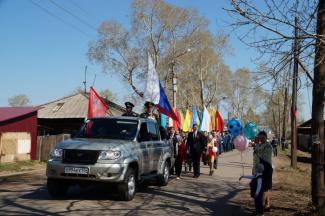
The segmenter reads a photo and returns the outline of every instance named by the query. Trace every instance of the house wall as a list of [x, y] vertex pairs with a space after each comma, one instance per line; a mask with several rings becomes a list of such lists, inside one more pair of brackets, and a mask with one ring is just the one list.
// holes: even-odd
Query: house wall
[[0, 133], [11, 132], [25, 132], [30, 134], [31, 138], [31, 146], [30, 159], [32, 160], [36, 160], [37, 137], [37, 111], [36, 111], [29, 114], [16, 118], [5, 121], [0, 123]]

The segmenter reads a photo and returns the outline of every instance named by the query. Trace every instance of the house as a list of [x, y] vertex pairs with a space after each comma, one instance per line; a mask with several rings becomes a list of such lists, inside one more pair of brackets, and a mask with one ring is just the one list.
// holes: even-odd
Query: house
[[[80, 93], [75, 94], [55, 100], [42, 105], [40, 105], [40, 109], [38, 112], [38, 126], [39, 124], [38, 133], [40, 135], [51, 135], [67, 133], [69, 134], [76, 130], [78, 130], [85, 120], [87, 116], [88, 110], [88, 94]], [[118, 116], [125, 112], [125, 108], [109, 100], [105, 100], [109, 106], [108, 115], [113, 116]]]
[[298, 139], [298, 148], [299, 150], [311, 152], [312, 145], [311, 132], [311, 119], [299, 125], [297, 129]]
[[12, 162], [18, 160], [36, 160], [37, 136], [37, 113], [38, 107], [0, 107], [0, 162]]

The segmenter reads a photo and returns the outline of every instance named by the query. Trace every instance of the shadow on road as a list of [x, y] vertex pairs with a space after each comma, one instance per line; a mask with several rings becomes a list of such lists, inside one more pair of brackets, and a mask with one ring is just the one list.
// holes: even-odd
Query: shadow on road
[[[36, 190], [24, 190], [22, 195], [16, 198], [7, 198], [2, 201], [4, 205], [12, 206], [14, 210], [21, 213], [23, 212], [32, 215], [59, 215], [71, 213], [76, 214], [88, 214], [92, 212], [108, 212], [112, 215], [148, 215], [156, 212], [160, 215], [180, 214], [193, 215], [251, 215], [251, 212], [242, 208], [238, 204], [231, 201], [242, 190], [237, 184], [225, 182], [221, 184], [215, 184], [212, 180], [208, 181], [201, 179], [195, 181], [187, 175], [180, 181], [173, 180], [171, 186], [165, 187], [156, 187], [151, 184], [143, 185], [139, 190], [134, 200], [130, 202], [123, 202], [119, 201], [114, 188], [108, 188], [103, 185], [99, 185], [82, 188], [75, 186], [71, 187], [66, 197], [61, 200], [55, 200], [50, 197], [45, 186], [36, 186]], [[0, 205], [0, 211], [4, 214], [16, 214], [11, 210], [3, 209]], [[91, 208], [83, 207], [85, 202], [92, 202], [94, 206]], [[183, 184], [180, 188], [178, 184]], [[15, 190], [12, 192], [20, 192]], [[10, 193], [10, 190], [5, 191]], [[39, 204], [41, 202], [45, 205]], [[56, 203], [59, 202], [60, 206]]]

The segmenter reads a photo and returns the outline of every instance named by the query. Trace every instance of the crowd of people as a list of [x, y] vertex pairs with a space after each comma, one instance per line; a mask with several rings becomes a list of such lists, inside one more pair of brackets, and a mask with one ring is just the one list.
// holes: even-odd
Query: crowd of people
[[234, 149], [232, 141], [231, 135], [226, 133], [222, 133], [218, 131], [205, 132], [198, 131], [198, 125], [193, 123], [193, 128], [191, 132], [177, 131], [172, 127], [168, 127], [168, 139], [173, 143], [175, 160], [175, 172], [178, 180], [180, 177], [183, 164], [185, 168], [185, 172], [193, 170], [193, 178], [198, 178], [200, 175], [200, 161], [202, 161], [204, 165], [208, 165], [210, 169], [209, 175], [213, 175], [214, 171], [218, 166], [218, 156], [223, 152], [230, 151]]
[[[169, 127], [166, 134], [164, 135], [173, 145], [173, 151], [175, 159], [175, 163], [171, 173], [176, 175], [176, 179], [181, 179], [182, 169], [185, 166], [185, 172], [193, 170], [193, 178], [199, 178], [200, 174], [200, 161], [209, 166], [209, 175], [213, 175], [214, 170], [218, 168], [218, 156], [224, 152], [232, 151], [235, 148], [233, 142], [233, 138], [231, 134], [227, 132], [215, 131], [208, 132], [206, 131], [198, 131], [198, 124], [193, 124], [191, 132], [178, 131], [173, 127]], [[277, 156], [277, 140], [273, 139], [270, 144], [267, 140], [267, 133], [264, 131], [260, 131], [253, 142], [253, 167], [251, 176], [241, 176], [240, 179], [245, 178], [251, 179], [250, 187], [251, 189], [251, 195], [254, 200], [257, 215], [262, 215], [270, 209], [270, 191], [272, 188], [272, 177], [273, 173], [272, 162], [272, 155]], [[139, 116], [143, 118], [150, 118], [158, 120], [158, 116], [153, 113], [154, 104], [146, 101], [145, 106], [145, 112]], [[127, 112], [122, 115], [136, 117], [137, 115], [131, 110], [134, 106], [131, 102], [125, 103]]]

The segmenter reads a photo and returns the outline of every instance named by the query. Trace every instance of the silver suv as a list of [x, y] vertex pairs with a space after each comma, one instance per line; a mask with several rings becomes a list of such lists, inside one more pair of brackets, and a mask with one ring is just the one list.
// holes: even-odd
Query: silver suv
[[64, 196], [71, 185], [87, 182], [105, 182], [113, 184], [117, 184], [121, 199], [127, 201], [132, 200], [135, 194], [137, 184], [143, 180], [148, 179], [157, 178], [159, 186], [164, 186], [168, 184], [170, 169], [174, 162], [172, 144], [168, 141], [161, 138], [159, 127], [155, 120], [131, 117], [109, 117], [107, 118], [97, 118], [89, 119], [81, 128], [78, 133], [74, 135], [72, 139], [59, 143], [51, 150], [51, 158], [47, 163], [47, 188], [50, 195], [55, 198]]

